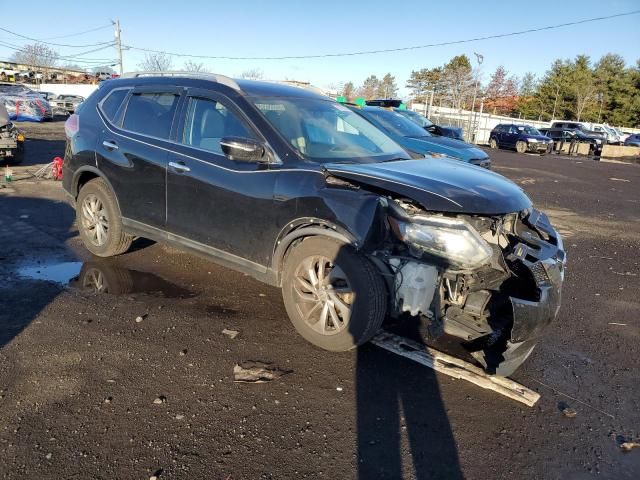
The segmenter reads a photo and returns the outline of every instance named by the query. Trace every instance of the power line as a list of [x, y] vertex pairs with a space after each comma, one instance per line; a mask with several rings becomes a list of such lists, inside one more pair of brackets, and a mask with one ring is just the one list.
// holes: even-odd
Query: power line
[[44, 44], [54, 46], [72, 48], [85, 48], [98, 46], [103, 45], [110, 42], [104, 42], [92, 44], [78, 45], [62, 44], [47, 42], [34, 38], [23, 35], [9, 30], [2, 27], [0, 27], [0, 30], [18, 37]]
[[[114, 46], [114, 42], [109, 43], [111, 44], [102, 47], [82, 52], [72, 55], [61, 56], [57, 55], [55, 57], [56, 60], [68, 60], [80, 62], [94, 62], [111, 61], [111, 59], [87, 58], [78, 58], [81, 56], [103, 50], [110, 47]], [[26, 53], [30, 53], [29, 51], [16, 45], [1, 41], [0, 40], [0, 45], [15, 51], [20, 52]]]
[[112, 28], [111, 24], [107, 25], [105, 25], [88, 30], [87, 30], [80, 32], [65, 35], [50, 37], [45, 38], [39, 41], [53, 40], [54, 39], [68, 38], [70, 37], [83, 35], [89, 33], [90, 33], [108, 28]]
[[420, 45], [385, 49], [338, 53], [332, 53], [305, 55], [277, 56], [264, 57], [254, 56], [241, 57], [227, 56], [218, 56], [172, 53], [166, 51], [143, 48], [130, 45], [124, 45], [122, 46], [134, 50], [151, 53], [165, 54], [178, 57], [185, 57], [203, 59], [234, 60], [276, 60], [307, 59], [354, 56], [398, 52], [453, 45], [469, 43], [479, 41], [509, 37], [550, 30], [605, 20], [639, 14], [640, 10], [627, 12], [605, 16], [590, 18], [576, 21], [553, 25], [500, 34], [491, 35], [467, 39]]

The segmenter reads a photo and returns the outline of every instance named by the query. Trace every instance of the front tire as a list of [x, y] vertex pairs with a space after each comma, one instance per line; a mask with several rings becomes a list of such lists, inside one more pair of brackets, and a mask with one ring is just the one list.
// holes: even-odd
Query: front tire
[[330, 239], [311, 237], [296, 245], [286, 259], [282, 287], [284, 303], [291, 322], [301, 336], [314, 345], [329, 351], [347, 351], [370, 340], [379, 330], [386, 315], [387, 307], [387, 294], [385, 285], [380, 274], [370, 261], [349, 246]]
[[498, 147], [497, 141], [493, 138], [491, 138], [489, 144], [491, 149], [497, 149]]
[[85, 184], [80, 191], [76, 204], [76, 219], [81, 238], [86, 248], [93, 254], [100, 257], [109, 257], [118, 255], [126, 252], [132, 243], [133, 237], [124, 233], [119, 209], [114, 195], [104, 180], [100, 178], [96, 178]]
[[526, 152], [527, 148], [527, 146], [526, 142], [521, 141], [517, 141], [516, 144], [516, 151], [521, 154]]

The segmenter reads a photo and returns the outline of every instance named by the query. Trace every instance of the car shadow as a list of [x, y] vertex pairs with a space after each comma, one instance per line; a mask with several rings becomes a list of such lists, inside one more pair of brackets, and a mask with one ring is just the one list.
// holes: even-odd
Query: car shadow
[[[357, 457], [357, 476], [358, 480], [415, 478], [419, 480], [430, 479], [443, 479], [454, 480], [464, 478], [460, 468], [456, 444], [434, 370], [428, 368], [371, 344], [366, 344], [358, 348], [355, 372], [356, 393]], [[423, 342], [424, 326], [416, 317], [403, 317], [401, 335]], [[354, 309], [361, 308], [356, 292]], [[335, 263], [339, 263], [345, 247], [339, 253]]]
[[21, 333], [55, 298], [63, 289], [62, 285], [54, 282], [29, 278], [19, 275], [20, 267], [32, 268], [37, 273], [40, 266], [45, 266], [48, 260], [54, 259], [63, 265], [76, 257], [65, 245], [65, 242], [77, 234], [72, 227], [74, 217], [73, 210], [66, 203], [40, 198], [12, 196], [2, 196], [0, 201], [3, 207], [0, 213], [0, 240], [2, 247], [0, 269], [0, 350]]

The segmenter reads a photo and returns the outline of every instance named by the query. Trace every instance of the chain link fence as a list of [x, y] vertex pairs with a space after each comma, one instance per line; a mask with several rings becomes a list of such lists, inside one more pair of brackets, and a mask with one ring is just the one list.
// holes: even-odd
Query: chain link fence
[[499, 124], [504, 123], [520, 125], [530, 125], [536, 128], [549, 128], [550, 122], [539, 121], [530, 119], [497, 115], [478, 111], [460, 110], [432, 105], [430, 114], [426, 105], [422, 104], [412, 104], [411, 109], [419, 113], [427, 116], [433, 123], [443, 126], [452, 126], [462, 129], [465, 140], [470, 143], [486, 145], [489, 141], [490, 132]]

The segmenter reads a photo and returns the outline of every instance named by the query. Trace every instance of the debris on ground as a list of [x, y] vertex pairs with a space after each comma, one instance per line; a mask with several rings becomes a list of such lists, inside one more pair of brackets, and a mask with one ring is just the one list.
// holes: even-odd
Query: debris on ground
[[161, 396], [156, 397], [153, 402], [153, 404], [159, 405], [160, 404], [164, 404], [167, 402], [167, 398], [166, 397], [161, 395]]
[[630, 451], [634, 448], [640, 448], [640, 443], [628, 441], [629, 442], [624, 442], [620, 444], [620, 448], [625, 452], [629, 452]]
[[227, 335], [229, 338], [234, 339], [239, 335], [239, 331], [227, 329], [226, 328], [222, 330], [222, 334]]
[[234, 378], [234, 382], [258, 383], [262, 383], [274, 380], [282, 376], [293, 372], [293, 370], [282, 369], [269, 363], [257, 361], [248, 361], [241, 364], [236, 364], [233, 369]]
[[614, 181], [616, 181], [628, 183], [630, 182], [630, 180], [621, 178], [611, 177], [610, 176], [609, 180]]
[[137, 316], [135, 320], [136, 323], [140, 323], [145, 319], [147, 315], [145, 314], [146, 315]]
[[568, 418], [573, 418], [577, 416], [577, 412], [575, 409], [571, 408], [569, 404], [565, 402], [562, 401], [558, 403], [558, 408], [563, 415]]
[[514, 400], [521, 402], [530, 407], [534, 406], [540, 398], [539, 394], [516, 382], [505, 377], [487, 374], [484, 370], [463, 360], [401, 336], [382, 330], [372, 338], [371, 343], [388, 351], [392, 352], [457, 379], [463, 379], [483, 388], [491, 390]]

